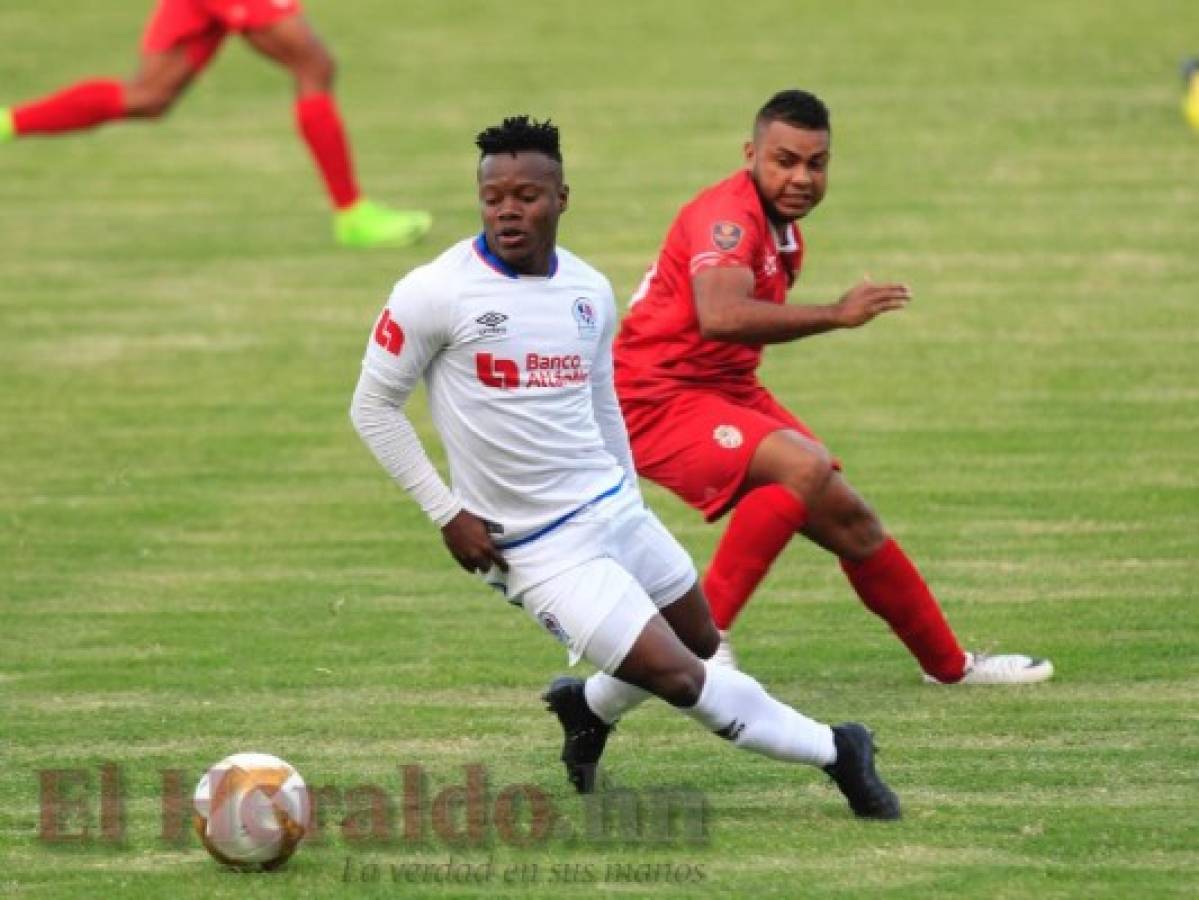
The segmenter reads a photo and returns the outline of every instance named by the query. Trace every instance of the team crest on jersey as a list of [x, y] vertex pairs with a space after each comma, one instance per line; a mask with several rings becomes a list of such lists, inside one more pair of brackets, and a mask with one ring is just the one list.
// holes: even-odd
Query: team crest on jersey
[[727, 252], [736, 248], [742, 240], [743, 230], [738, 224], [726, 221], [719, 221], [712, 226], [712, 242], [719, 250]]
[[543, 612], [538, 615], [538, 619], [541, 623], [552, 636], [563, 645], [569, 645], [569, 637], [555, 616], [551, 613], [547, 612]]
[[507, 335], [507, 327], [504, 323], [508, 320], [508, 316], [496, 311], [490, 311], [478, 316], [475, 320], [479, 327], [478, 337], [501, 337]]
[[740, 430], [734, 426], [730, 425], [718, 425], [713, 432], [713, 438], [720, 447], [727, 449], [735, 449], [741, 446], [743, 442], [743, 436]]
[[577, 297], [573, 304], [572, 313], [578, 327], [579, 334], [581, 338], [593, 335], [597, 329], [598, 318], [594, 307], [590, 300], [584, 297]]

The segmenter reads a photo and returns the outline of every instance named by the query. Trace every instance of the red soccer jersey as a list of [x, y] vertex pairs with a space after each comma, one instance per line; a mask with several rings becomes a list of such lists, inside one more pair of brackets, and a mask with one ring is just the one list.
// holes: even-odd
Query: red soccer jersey
[[757, 385], [756, 373], [763, 347], [705, 339], [700, 335], [691, 278], [707, 267], [748, 267], [754, 272], [754, 299], [781, 305], [800, 268], [803, 254], [802, 236], [794, 223], [789, 223], [781, 243], [767, 218], [749, 172], [744, 170], [706, 189], [682, 208], [671, 226], [659, 256], [633, 298], [614, 346], [617, 388], [623, 400], [651, 400], [667, 392], [690, 386], [732, 390]]

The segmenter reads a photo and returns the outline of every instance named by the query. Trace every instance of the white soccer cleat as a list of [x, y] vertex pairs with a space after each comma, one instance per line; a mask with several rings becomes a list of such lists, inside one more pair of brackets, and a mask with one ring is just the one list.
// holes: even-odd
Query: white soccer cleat
[[[968, 653], [965, 675], [955, 684], [1001, 685], [1037, 683], [1050, 679], [1054, 672], [1053, 664], [1048, 659], [1031, 657], [1023, 654], [998, 654]], [[938, 680], [924, 672], [923, 677], [927, 683], [943, 684]]]
[[709, 661], [710, 664], [731, 669], [738, 669], [737, 660], [729, 640], [729, 632], [723, 630], [718, 632], [720, 636], [720, 641], [716, 651]]

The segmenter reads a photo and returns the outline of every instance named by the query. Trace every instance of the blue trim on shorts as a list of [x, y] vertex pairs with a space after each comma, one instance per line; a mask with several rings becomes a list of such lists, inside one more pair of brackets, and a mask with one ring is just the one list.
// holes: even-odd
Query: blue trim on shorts
[[496, 547], [501, 550], [506, 550], [525, 545], [542, 537], [566, 523], [581, 513], [603, 500], [617, 493], [623, 487], [626, 477], [622, 476], [621, 480], [612, 487], [602, 492], [583, 504], [541, 528], [523, 537], [508, 543], [496, 543]]

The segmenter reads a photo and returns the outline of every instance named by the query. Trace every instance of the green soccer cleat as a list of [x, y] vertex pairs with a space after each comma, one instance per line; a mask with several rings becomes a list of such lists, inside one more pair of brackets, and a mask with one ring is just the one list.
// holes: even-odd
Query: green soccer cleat
[[1184, 116], [1193, 129], [1199, 132], [1199, 58], [1194, 58], [1184, 61], [1182, 69], [1185, 91], [1182, 105]]
[[432, 225], [432, 217], [428, 212], [416, 210], [394, 210], [363, 199], [348, 208], [335, 214], [334, 233], [337, 243], [343, 246], [360, 248], [381, 247], [406, 247], [416, 243], [428, 233]]
[[7, 108], [0, 108], [0, 143], [4, 143], [11, 140], [15, 137], [15, 126], [11, 109]]

